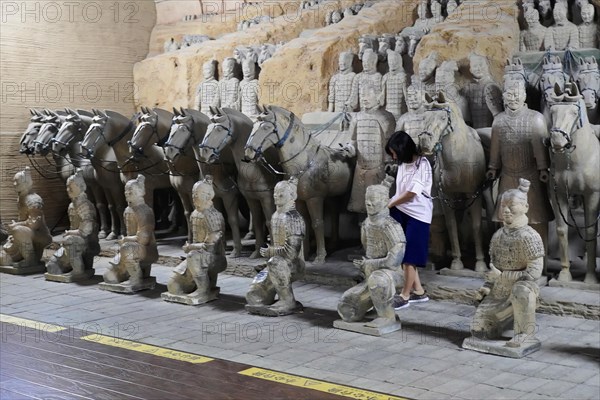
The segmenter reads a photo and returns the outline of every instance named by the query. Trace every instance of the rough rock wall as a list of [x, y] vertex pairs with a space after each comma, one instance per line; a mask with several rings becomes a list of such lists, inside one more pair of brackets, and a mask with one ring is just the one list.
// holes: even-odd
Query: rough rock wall
[[[214, 58], [219, 61], [232, 56], [234, 48], [245, 45], [257, 45], [263, 43], [277, 43], [281, 41], [289, 41], [296, 38], [305, 30], [323, 28], [327, 11], [344, 7], [354, 4], [355, 0], [338, 0], [328, 2], [316, 8], [308, 10], [294, 11], [282, 16], [278, 17], [271, 23], [256, 25], [244, 31], [231, 33], [223, 36], [216, 40], [205, 42], [200, 46], [183, 49], [172, 53], [160, 54], [137, 63], [134, 68], [135, 85], [139, 89], [136, 93], [135, 102], [137, 106], [155, 106], [164, 108], [179, 107], [189, 107], [193, 105], [194, 92], [202, 77], [202, 64]], [[385, 15], [385, 10], [381, 7], [380, 12]]]
[[[16, 196], [12, 184], [14, 173], [30, 164], [26, 156], [18, 154], [18, 140], [30, 121], [28, 107], [60, 109], [66, 106], [74, 108], [109, 108], [127, 115], [133, 114], [133, 64], [147, 56], [150, 33], [156, 18], [154, 2], [136, 0], [103, 2], [83, 0], [76, 2], [37, 1], [33, 2], [1, 2], [0, 68], [1, 92], [0, 139], [0, 213], [4, 222], [16, 218]], [[58, 179], [47, 180], [34, 173], [35, 188], [45, 200], [48, 225], [53, 226], [66, 212], [67, 196], [63, 185]], [[44, 170], [50, 174], [53, 169], [41, 160]]]

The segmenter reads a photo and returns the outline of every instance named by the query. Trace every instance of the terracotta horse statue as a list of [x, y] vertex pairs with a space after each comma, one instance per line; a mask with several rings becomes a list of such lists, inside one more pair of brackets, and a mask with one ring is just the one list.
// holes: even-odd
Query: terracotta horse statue
[[98, 181], [98, 177], [110, 176], [108, 171], [102, 170], [97, 173], [91, 161], [82, 157], [79, 153], [80, 143], [92, 122], [93, 113], [82, 110], [76, 111], [66, 108], [67, 114], [55, 137], [51, 140], [54, 157], [60, 157], [68, 161], [73, 167], [82, 169], [88, 197], [96, 206], [99, 215], [100, 231], [98, 235], [100, 239], [116, 239], [120, 233], [120, 217], [117, 213], [117, 204], [108, 189], [115, 180], [120, 181], [119, 173], [114, 173], [110, 181], [105, 183]]
[[[151, 156], [151, 152], [159, 152], [164, 155], [163, 146], [169, 137], [174, 114], [168, 111], [156, 108], [152, 110], [148, 108], [142, 107], [142, 114], [139, 118], [140, 122], [137, 127], [131, 139], [128, 143], [131, 155], [136, 161], [141, 162], [145, 158]], [[197, 162], [193, 157], [183, 156], [173, 161], [167, 158], [166, 163], [169, 172], [168, 176], [170, 181], [171, 186], [175, 189], [183, 205], [186, 227], [190, 216], [194, 209], [192, 197], [192, 187], [199, 178], [199, 170]], [[192, 244], [192, 231], [188, 228], [188, 241]]]
[[34, 109], [30, 109], [30, 113], [31, 115], [29, 124], [25, 131], [21, 137], [19, 143], [19, 152], [22, 154], [33, 154], [33, 142], [37, 136], [39, 130], [42, 125], [43, 115], [38, 111]]
[[589, 57], [584, 60], [583, 58], [579, 58], [579, 69], [575, 80], [585, 103], [588, 117], [588, 120], [593, 124], [600, 124], [600, 72], [597, 61], [594, 57]]
[[[33, 141], [33, 154], [39, 155], [45, 157], [49, 155], [51, 151], [52, 142], [66, 118], [67, 113], [48, 111], [46, 115], [42, 120], [42, 124], [36, 137]], [[50, 179], [59, 178], [65, 183], [70, 176], [75, 173], [75, 167], [70, 163], [68, 158], [52, 153], [56, 173], [51, 173]]]
[[[246, 200], [250, 209], [256, 241], [255, 249], [250, 258], [259, 258], [259, 248], [266, 244], [266, 233], [264, 229], [265, 224], [270, 230], [271, 217], [275, 210], [273, 198], [273, 191], [276, 184], [282, 178], [276, 172], [267, 170], [259, 164], [243, 162], [245, 145], [253, 128], [253, 121], [241, 112], [228, 108], [211, 108], [211, 121], [200, 147], [200, 161], [205, 163], [212, 164], [219, 161], [222, 155], [226, 154], [234, 160], [237, 171], [238, 188]], [[271, 162], [275, 162], [276, 154], [271, 154]]]
[[[273, 147], [277, 150], [279, 158], [276, 166], [283, 170], [287, 176], [298, 178], [298, 200], [306, 204], [315, 235], [317, 244], [316, 263], [324, 263], [326, 255], [323, 211], [325, 197], [341, 197], [350, 192], [353, 176], [353, 165], [344, 160], [332, 159], [335, 150], [325, 145], [321, 145], [316, 139], [312, 137], [301, 122], [292, 112], [276, 106], [259, 107], [260, 113], [245, 147], [245, 155], [247, 160], [254, 161], [264, 160], [265, 151]], [[332, 225], [336, 235], [338, 227], [337, 213], [335, 213]]]
[[562, 63], [559, 56], [546, 56], [543, 60], [542, 68], [543, 70], [538, 82], [538, 87], [541, 93], [540, 111], [546, 118], [549, 122], [549, 108], [553, 101], [554, 87], [558, 84], [562, 89], [570, 78], [568, 74], [564, 72]]
[[216, 206], [225, 210], [227, 221], [232, 231], [233, 245], [233, 251], [230, 255], [235, 257], [240, 256], [242, 248], [238, 214], [240, 193], [236, 181], [236, 169], [232, 157], [222, 157], [219, 163], [214, 162], [210, 164], [202, 163], [199, 145], [203, 140], [207, 129], [211, 121], [205, 114], [193, 109], [180, 109], [179, 111], [175, 110], [169, 137], [164, 146], [165, 157], [172, 164], [182, 157], [192, 157], [197, 161], [200, 172], [200, 180], [206, 175], [212, 175], [215, 194]]
[[[459, 270], [464, 268], [461, 256], [456, 215], [457, 208], [465, 209], [471, 214], [473, 235], [475, 243], [476, 259], [475, 271], [480, 272], [487, 271], [487, 266], [484, 260], [481, 229], [482, 209], [482, 198], [492, 198], [484, 195], [484, 188], [483, 184], [486, 180], [486, 161], [482, 144], [476, 130], [466, 125], [462, 118], [459, 110], [454, 102], [446, 101], [442, 92], [438, 92], [435, 101], [426, 94], [426, 109], [423, 114], [425, 131], [419, 134], [419, 145], [424, 155], [434, 155], [434, 170], [433, 185], [442, 206], [450, 239], [453, 260], [450, 269]], [[494, 210], [492, 204], [486, 204], [488, 210]]]
[[[582, 96], [574, 83], [567, 83], [564, 92], [556, 84], [552, 104], [550, 108], [551, 122], [550, 136], [547, 141], [551, 155], [551, 174], [554, 188], [551, 198], [556, 217], [557, 233], [559, 241], [561, 264], [562, 269], [558, 277], [559, 281], [572, 281], [572, 276], [569, 268], [568, 225], [574, 226], [586, 243], [587, 264], [586, 283], [597, 283], [596, 268], [596, 250], [598, 230], [598, 222], [600, 218], [600, 141], [595, 137], [585, 111], [586, 107]], [[567, 222], [571, 216], [569, 205], [569, 197], [574, 195], [583, 197], [584, 223], [583, 227]]]

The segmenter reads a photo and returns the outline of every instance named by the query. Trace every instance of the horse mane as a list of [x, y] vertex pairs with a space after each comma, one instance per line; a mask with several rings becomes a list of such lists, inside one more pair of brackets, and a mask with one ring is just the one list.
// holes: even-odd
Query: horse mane
[[222, 109], [227, 115], [236, 119], [240, 120], [245, 123], [249, 123], [250, 125], [254, 125], [251, 119], [245, 114], [238, 110], [237, 110], [230, 108], [224, 107], [226, 108], [222, 108]]
[[187, 115], [191, 116], [193, 120], [195, 125], [200, 124], [206, 124], [206, 125], [210, 124], [210, 118], [206, 115], [198, 110], [194, 109], [192, 109], [186, 108], [188, 109], [184, 109], [185, 113], [185, 115]]

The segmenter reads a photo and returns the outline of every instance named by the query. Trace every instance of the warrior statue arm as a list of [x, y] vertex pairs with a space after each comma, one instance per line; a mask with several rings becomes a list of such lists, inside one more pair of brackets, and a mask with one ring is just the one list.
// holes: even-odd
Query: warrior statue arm
[[519, 51], [521, 52], [525, 52], [527, 50], [524, 42], [523, 33], [520, 34], [519, 43]]
[[547, 150], [543, 143], [544, 138], [548, 137], [547, 125], [546, 125], [544, 117], [541, 115], [537, 115], [533, 122], [533, 136], [531, 139], [533, 151], [539, 173], [539, 179], [543, 182], [548, 182], [549, 155]]
[[209, 252], [214, 252], [219, 243], [222, 239], [223, 235], [223, 231], [221, 230], [211, 232], [207, 235], [204, 242], [195, 243], [187, 244], [187, 251], [201, 250], [205, 250]]
[[196, 111], [201, 109], [201, 103], [202, 89], [201, 84], [200, 84], [197, 89], [194, 103]]
[[485, 280], [483, 286], [479, 288], [478, 292], [476, 294], [476, 300], [481, 300], [490, 293], [491, 289], [496, 281], [502, 276], [502, 272], [495, 267], [491, 262], [490, 265], [490, 271], [485, 274]]
[[288, 259], [293, 259], [298, 258], [300, 250], [302, 245], [303, 239], [302, 235], [290, 235], [286, 238], [284, 246], [269, 246], [260, 250], [261, 255], [270, 258], [276, 256], [281, 256]]
[[364, 259], [364, 262], [362, 268], [367, 278], [373, 271], [381, 269], [394, 269], [402, 264], [402, 261], [404, 253], [405, 244], [406, 243], [402, 242], [397, 244], [391, 249], [387, 253], [386, 257], [382, 258], [372, 259]]
[[350, 109], [348, 110], [353, 111], [357, 109], [359, 101], [359, 74], [356, 74], [353, 79], [350, 94], [345, 104]]
[[488, 170], [485, 176], [489, 179], [495, 179], [497, 174], [497, 170], [501, 169], [502, 161], [500, 155], [500, 139], [499, 137], [501, 134], [500, 130], [496, 124], [493, 124], [491, 134], [490, 153], [489, 157]]
[[335, 83], [337, 79], [337, 75], [334, 75], [330, 80], [329, 84], [328, 103], [328, 109], [329, 113], [334, 111], [335, 97]]

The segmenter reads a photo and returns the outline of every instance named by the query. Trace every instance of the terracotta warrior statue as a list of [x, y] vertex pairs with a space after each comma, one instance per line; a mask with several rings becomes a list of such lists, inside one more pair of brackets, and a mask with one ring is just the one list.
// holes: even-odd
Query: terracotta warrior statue
[[328, 105], [328, 112], [342, 112], [346, 103], [348, 100], [351, 93], [353, 80], [356, 75], [352, 68], [352, 63], [354, 58], [354, 54], [350, 52], [342, 52], [339, 56], [339, 72], [334, 75], [330, 80], [329, 84]]
[[256, 62], [250, 59], [246, 59], [242, 61], [243, 80], [239, 83], [239, 100], [240, 104], [238, 108], [243, 113], [253, 120], [259, 115], [258, 108], [259, 100], [258, 95], [259, 89], [258, 80], [256, 77]]
[[428, 1], [420, 1], [417, 7], [417, 14], [418, 16], [413, 25], [413, 26], [404, 28], [399, 34], [404, 37], [414, 36], [420, 39], [424, 35], [430, 32], [431, 28], [436, 24], [433, 18], [427, 18]]
[[[499, 339], [504, 329], [513, 321], [514, 337], [504, 343], [504, 347], [521, 350], [515, 357], [520, 357], [538, 349], [540, 345], [539, 340], [534, 335], [536, 331], [535, 314], [539, 292], [537, 281], [542, 275], [544, 248], [540, 235], [528, 225], [527, 211], [530, 210], [527, 198], [529, 183], [526, 179], [519, 179], [519, 188], [505, 191], [499, 202], [504, 226], [493, 235], [490, 245], [490, 265], [491, 271], [487, 273], [485, 283], [479, 290], [476, 297], [481, 301], [476, 310], [471, 327], [471, 333], [475, 339], [491, 340]], [[467, 338], [465, 344], [471, 339]]]
[[235, 58], [229, 57], [223, 60], [222, 70], [223, 76], [219, 83], [219, 88], [220, 106], [223, 108], [228, 107], [239, 111], [239, 79], [234, 76], [234, 71], [236, 63]]
[[377, 318], [371, 321], [362, 323], [367, 327], [379, 329], [381, 333], [387, 333], [400, 329], [400, 325], [392, 305], [394, 294], [402, 287], [403, 279], [402, 264], [406, 243], [405, 237], [401, 224], [391, 217], [387, 205], [389, 201], [389, 193], [393, 178], [385, 180], [382, 185], [370, 185], [366, 191], [366, 205], [367, 217], [361, 227], [361, 240], [366, 251], [366, 256], [359, 259], [354, 259], [354, 263], [364, 274], [365, 280], [352, 288], [348, 289], [342, 296], [338, 304], [338, 313], [344, 322], [358, 322], [363, 320], [367, 311], [373, 307], [377, 314]]
[[404, 96], [404, 92], [407, 85], [407, 77], [402, 64], [402, 56], [392, 50], [387, 50], [387, 59], [389, 68], [389, 72], [383, 76], [382, 81], [383, 94], [382, 97], [385, 103], [385, 109], [393, 115], [396, 120], [406, 111], [406, 106]]
[[[260, 254], [268, 259], [266, 266], [254, 279], [246, 296], [246, 309], [249, 313], [270, 316], [277, 316], [290, 314], [302, 309], [302, 305], [295, 300], [291, 284], [303, 276], [305, 267], [304, 254], [302, 245], [306, 230], [304, 219], [295, 208], [295, 203], [297, 196], [297, 179], [293, 178], [289, 180], [278, 182], [274, 189], [274, 199], [276, 210], [271, 219], [271, 245], [260, 249]], [[275, 301], [276, 294], [278, 299]]]
[[91, 278], [94, 274], [93, 263], [94, 257], [100, 253], [100, 247], [98, 239], [98, 224], [96, 220], [96, 209], [86, 194], [86, 186], [81, 169], [77, 169], [76, 173], [66, 180], [67, 192], [71, 201], [68, 208], [68, 213], [71, 229], [64, 232], [65, 239], [60, 249], [56, 251], [46, 264], [47, 273], [45, 275], [46, 279], [51, 281], [72, 282]]
[[224, 242], [225, 222], [223, 216], [213, 205], [214, 192], [212, 177], [208, 176], [203, 180], [198, 182], [194, 185], [192, 192], [195, 210], [190, 217], [190, 224], [192, 231], [193, 242], [184, 244], [183, 249], [187, 255], [187, 259], [176, 268], [167, 284], [168, 292], [162, 294], [163, 299], [193, 305], [202, 304], [218, 298], [219, 290], [216, 284], [219, 273], [225, 270], [227, 266]]
[[446, 5], [446, 11], [447, 17], [450, 17], [454, 12], [458, 6], [457, 0], [449, 0]]
[[346, 103], [348, 106], [349, 111], [364, 110], [366, 106], [364, 103], [364, 86], [369, 85], [378, 88], [378, 96], [381, 96], [381, 89], [382, 75], [377, 70], [378, 55], [371, 49], [366, 49], [363, 54], [362, 61], [363, 71], [357, 74], [356, 75], [353, 81], [351, 93]]
[[[517, 186], [520, 178], [524, 178], [530, 181], [529, 196], [531, 207], [528, 214], [529, 224], [539, 233], [545, 245], [547, 241], [548, 223], [554, 218], [548, 198], [546, 184], [548, 180], [549, 156], [547, 150], [541, 141], [548, 136], [546, 120], [541, 113], [529, 109], [525, 103], [526, 98], [525, 83], [520, 80], [513, 80], [505, 83], [503, 96], [505, 111], [496, 116], [492, 126], [490, 152], [487, 177], [491, 179], [499, 177], [498, 198], [508, 189]], [[502, 212], [498, 202], [495, 215], [493, 219], [497, 221], [502, 221]]]
[[528, 28], [520, 32], [520, 40], [519, 49], [521, 52], [532, 51], [544, 51], [544, 41], [547, 30], [547, 28], [540, 23], [539, 13], [537, 9], [533, 7], [533, 4], [530, 4], [526, 7], [524, 7], [524, 17]]
[[110, 266], [103, 276], [105, 282], [99, 286], [106, 290], [122, 292], [133, 292], [141, 290], [154, 288], [155, 278], [150, 276], [152, 263], [158, 261], [158, 252], [154, 233], [155, 221], [153, 210], [144, 202], [145, 188], [145, 176], [141, 174], [135, 179], [129, 180], [125, 186], [125, 195], [128, 205], [124, 213], [127, 235], [119, 240], [120, 248]]
[[600, 34], [598, 24], [594, 22], [595, 10], [594, 6], [589, 3], [582, 4], [581, 13], [582, 23], [577, 26], [579, 33], [580, 48], [599, 48]]
[[471, 127], [472, 123], [468, 101], [466, 97], [462, 95], [456, 82], [456, 74], [458, 70], [458, 63], [453, 60], [447, 60], [442, 62], [440, 66], [436, 69], [435, 78], [435, 82], [436, 92], [443, 94], [446, 100], [455, 103], [461, 113], [461, 115], [465, 122]]
[[40, 272], [44, 271], [45, 267], [41, 260], [44, 248], [52, 243], [52, 237], [46, 224], [43, 209], [43, 200], [39, 195], [33, 192], [33, 182], [29, 167], [25, 167], [23, 171], [17, 172], [14, 177], [14, 186], [18, 196], [18, 214], [19, 218], [18, 222], [13, 221], [6, 227], [10, 236], [0, 252], [0, 271], [16, 274], [24, 274]]
[[[471, 52], [469, 56], [470, 71], [473, 78], [471, 82], [466, 86], [464, 92], [467, 99], [473, 128], [491, 127], [493, 120], [493, 115], [487, 105], [486, 97], [486, 93], [499, 93], [501, 90], [493, 79], [489, 70], [489, 66], [486, 58]], [[490, 86], [497, 86], [496, 90], [490, 91]]]
[[382, 107], [379, 101], [379, 87], [367, 84], [363, 88], [363, 110], [357, 113], [350, 123], [349, 131], [351, 135], [351, 142], [346, 144], [340, 151], [341, 158], [356, 157], [356, 165], [348, 208], [349, 211], [365, 214], [365, 191], [368, 186], [381, 182], [385, 177], [385, 165], [391, 163], [391, 158], [386, 154], [384, 147], [395, 128], [395, 119], [393, 115]]
[[395, 131], [406, 131], [417, 145], [419, 142], [418, 135], [425, 130], [423, 113], [425, 109], [424, 93], [419, 88], [414, 85], [411, 85], [406, 88], [405, 97], [408, 111], [397, 120]]
[[203, 64], [203, 81], [198, 86], [196, 91], [195, 108], [207, 115], [209, 115], [211, 106], [217, 107], [220, 105], [219, 92], [219, 83], [216, 79], [216, 60], [211, 60]]
[[434, 51], [429, 53], [427, 57], [423, 58], [419, 63], [417, 75], [413, 75], [412, 80], [412, 84], [416, 86], [420, 90], [425, 93], [434, 98], [437, 92], [435, 83], [436, 79], [436, 70], [438, 66], [438, 54]]
[[558, 2], [554, 7], [553, 13], [555, 24], [551, 26], [547, 29], [544, 41], [544, 50], [561, 51], [568, 49], [566, 48], [576, 49], [580, 48], [579, 39], [579, 32], [576, 26], [567, 19], [567, 11], [566, 6], [562, 3]]

